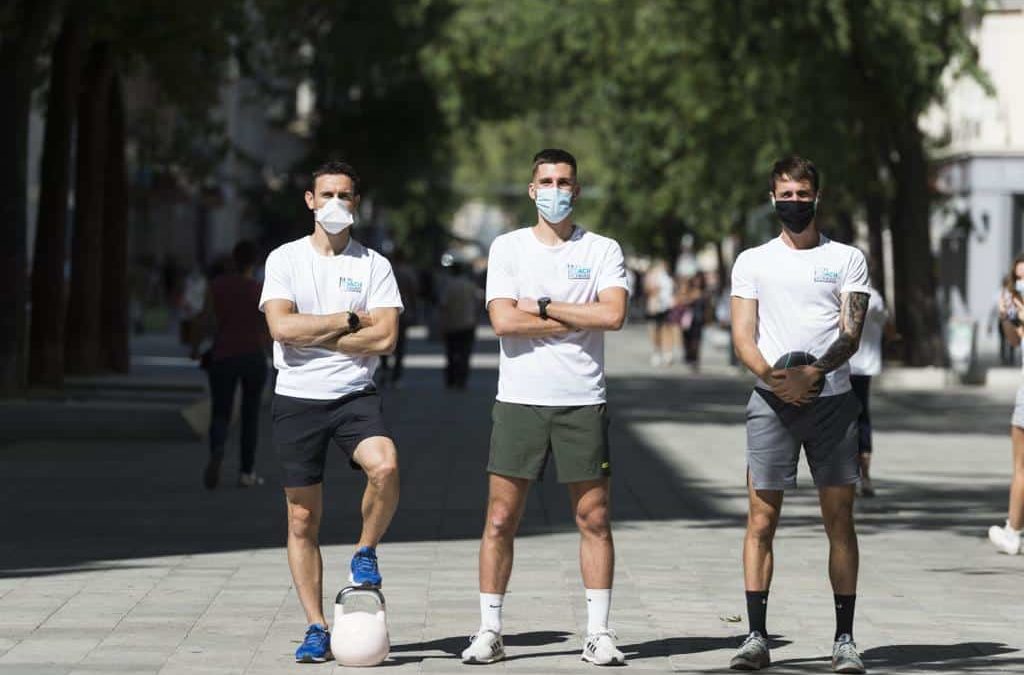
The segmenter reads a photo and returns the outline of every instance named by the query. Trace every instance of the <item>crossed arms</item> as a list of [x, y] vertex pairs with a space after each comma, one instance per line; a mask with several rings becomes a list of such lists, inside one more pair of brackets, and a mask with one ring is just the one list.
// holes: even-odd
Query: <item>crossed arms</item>
[[858, 349], [870, 297], [868, 293], [853, 292], [841, 294], [840, 334], [821, 357], [813, 365], [787, 369], [774, 369], [765, 359], [756, 345], [757, 313], [757, 300], [736, 297], [732, 297], [732, 328], [735, 351], [739, 359], [785, 402], [800, 405], [809, 402], [820, 389], [825, 374], [835, 370], [848, 361]]
[[599, 292], [597, 302], [583, 303], [551, 302], [547, 308], [548, 320], [540, 318], [537, 300], [533, 298], [495, 298], [487, 305], [489, 316], [496, 335], [532, 338], [563, 336], [578, 330], [603, 331], [615, 331], [621, 328], [625, 320], [629, 295], [625, 288], [611, 287]]
[[391, 307], [373, 309], [368, 312], [356, 312], [360, 319], [360, 328], [354, 332], [349, 330], [347, 312], [322, 315], [301, 314], [296, 311], [293, 302], [282, 299], [268, 300], [263, 308], [272, 338], [281, 344], [296, 347], [321, 347], [352, 356], [386, 355], [393, 352], [397, 338], [399, 309]]

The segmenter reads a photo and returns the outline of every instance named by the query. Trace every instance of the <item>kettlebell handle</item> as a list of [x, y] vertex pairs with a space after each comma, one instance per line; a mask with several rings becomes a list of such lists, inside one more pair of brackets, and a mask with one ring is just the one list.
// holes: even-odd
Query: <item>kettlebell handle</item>
[[370, 595], [374, 597], [383, 610], [385, 606], [385, 598], [379, 589], [368, 588], [359, 586], [347, 586], [340, 591], [336, 597], [336, 605], [344, 605], [346, 600], [349, 596], [366, 595]]

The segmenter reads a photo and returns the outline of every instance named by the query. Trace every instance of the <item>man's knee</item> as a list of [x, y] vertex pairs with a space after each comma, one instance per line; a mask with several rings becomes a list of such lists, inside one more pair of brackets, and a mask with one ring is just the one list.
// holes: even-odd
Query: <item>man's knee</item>
[[296, 538], [317, 540], [320, 522], [320, 518], [319, 514], [309, 508], [299, 504], [291, 503], [288, 509], [288, 529], [290, 534]]
[[376, 488], [382, 488], [398, 480], [398, 467], [397, 458], [393, 457], [387, 457], [366, 470], [367, 478]]
[[775, 534], [778, 522], [778, 517], [770, 512], [758, 511], [754, 511], [749, 514], [748, 519], [747, 533], [748, 537], [752, 538], [765, 545], [771, 545]]
[[611, 535], [610, 512], [606, 504], [589, 508], [579, 510], [576, 515], [576, 523], [582, 535], [586, 537], [598, 539], [609, 539]]
[[492, 501], [488, 508], [485, 536], [494, 539], [510, 539], [514, 537], [518, 526], [516, 510], [512, 505], [502, 501]]

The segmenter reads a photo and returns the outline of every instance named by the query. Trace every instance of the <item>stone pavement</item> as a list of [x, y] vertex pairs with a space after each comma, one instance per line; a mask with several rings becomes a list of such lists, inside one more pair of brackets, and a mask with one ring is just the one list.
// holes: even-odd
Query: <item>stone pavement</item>
[[[186, 362], [144, 344], [137, 364], [146, 377], [75, 383], [70, 401], [36, 400], [0, 404], [0, 674], [258, 674], [347, 672], [334, 664], [298, 666], [291, 659], [305, 626], [284, 559], [284, 502], [277, 487], [274, 457], [266, 433], [257, 463], [269, 483], [249, 491], [233, 487], [234, 458], [229, 458], [226, 487], [207, 493], [198, 485], [205, 451], [177, 412], [201, 392], [202, 379]], [[878, 498], [858, 504], [862, 562], [856, 633], [871, 673], [961, 673], [1024, 672], [1020, 587], [1024, 558], [996, 555], [985, 541], [985, 529], [1004, 518], [1009, 466], [1008, 420], [1013, 391], [957, 388], [921, 391], [903, 388], [879, 394], [875, 402]], [[612, 621], [633, 671], [722, 672], [745, 626], [740, 554], [744, 520], [743, 412], [750, 382], [725, 364], [723, 335], [711, 331], [703, 374], [647, 366], [644, 328], [634, 325], [608, 340], [612, 425], [617, 569]], [[404, 387], [386, 392], [386, 407], [402, 453], [403, 495], [393, 529], [380, 549], [393, 645], [388, 672], [469, 673], [454, 657], [477, 625], [476, 552], [483, 514], [489, 411], [495, 386], [495, 340], [482, 335], [468, 392], [441, 389], [439, 348], [421, 339], [414, 340]], [[505, 613], [509, 660], [489, 669], [517, 673], [590, 672], [579, 660], [579, 633], [586, 623], [577, 563], [577, 543], [564, 489], [550, 477], [531, 493]], [[769, 628], [775, 635], [773, 673], [825, 673], [834, 614], [825, 572], [827, 547], [804, 466], [802, 489], [788, 496], [776, 547], [776, 575], [769, 608]], [[329, 467], [323, 537], [328, 603], [343, 582], [358, 523], [361, 477], [335, 455]]]

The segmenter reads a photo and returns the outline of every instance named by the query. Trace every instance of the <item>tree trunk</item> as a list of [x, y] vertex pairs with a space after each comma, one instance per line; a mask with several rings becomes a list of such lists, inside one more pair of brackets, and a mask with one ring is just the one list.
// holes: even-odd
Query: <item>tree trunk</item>
[[894, 168], [895, 194], [892, 206], [892, 220], [894, 285], [897, 326], [905, 341], [907, 364], [913, 366], [944, 365], [946, 360], [936, 290], [936, 278], [930, 240], [930, 200], [927, 167], [923, 144], [923, 138], [915, 120], [905, 122], [897, 141], [899, 160]]
[[101, 370], [101, 330], [104, 209], [107, 139], [112, 71], [112, 54], [108, 44], [98, 44], [91, 49], [79, 106], [74, 234], [72, 242], [72, 273], [68, 304], [65, 355], [67, 373], [92, 374]]
[[0, 39], [0, 90], [5, 94], [0, 110], [0, 220], [3, 224], [0, 228], [0, 396], [11, 396], [23, 390], [26, 371], [25, 367], [27, 278], [27, 165], [29, 119], [37, 59], [44, 45], [52, 21], [62, 3], [55, 0], [24, 0], [8, 11], [13, 27], [4, 27], [5, 34]]
[[835, 216], [834, 223], [831, 229], [830, 238], [841, 243], [853, 245], [855, 236], [853, 216], [848, 209], [843, 208], [835, 211]]
[[30, 330], [29, 384], [50, 387], [62, 386], [64, 368], [65, 276], [68, 203], [71, 169], [71, 142], [76, 114], [81, 65], [83, 26], [77, 16], [67, 16], [53, 50], [51, 79], [47, 102], [46, 128], [41, 166], [41, 187], [32, 270], [32, 314]]
[[884, 297], [886, 286], [886, 272], [883, 241], [884, 218], [884, 201], [881, 195], [873, 191], [867, 195], [865, 203], [865, 211], [868, 229], [869, 256], [868, 257], [869, 267], [873, 285]]
[[130, 368], [130, 330], [127, 246], [125, 150], [124, 103], [120, 76], [114, 72], [110, 88], [107, 145], [107, 163], [106, 188], [104, 194], [104, 208], [105, 226], [103, 232], [102, 333], [103, 365], [116, 372], [128, 372]]

